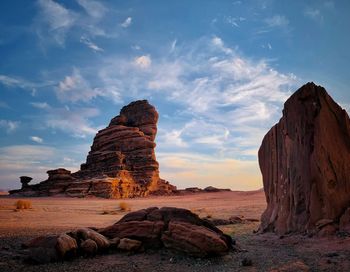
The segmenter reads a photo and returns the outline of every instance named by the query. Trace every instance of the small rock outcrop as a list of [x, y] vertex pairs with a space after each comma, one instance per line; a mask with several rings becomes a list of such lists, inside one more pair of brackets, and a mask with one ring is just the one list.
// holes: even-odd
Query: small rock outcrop
[[307, 83], [298, 90], [285, 102], [282, 119], [266, 134], [259, 150], [259, 163], [263, 178], [264, 188], [268, 207], [262, 215], [260, 231], [272, 231], [279, 234], [294, 233], [312, 233], [321, 232], [323, 228], [327, 228], [322, 233], [336, 232], [340, 220], [342, 229], [347, 229], [348, 216], [350, 204], [350, 122], [348, 114], [329, 96], [324, 88], [313, 83]]
[[65, 234], [50, 236], [42, 236], [31, 240], [22, 245], [27, 249], [26, 254], [26, 258], [30, 261], [38, 263], [44, 263], [60, 261], [81, 255], [85, 257], [93, 257], [95, 254], [113, 250], [127, 251], [131, 253], [142, 250], [167, 248], [190, 256], [199, 257], [208, 257], [226, 255], [229, 251], [234, 249], [234, 243], [231, 237], [225, 234], [208, 221], [201, 219], [189, 210], [171, 207], [164, 207], [162, 208], [152, 207], [127, 214], [115, 224], [97, 231], [87, 228], [81, 228]]
[[139, 100], [131, 103], [121, 109], [120, 114], [112, 119], [107, 127], [99, 131], [96, 135], [85, 163], [81, 164], [81, 169], [77, 172], [73, 173], [63, 168], [47, 171], [49, 177], [47, 180], [35, 185], [28, 185], [29, 181], [27, 177], [21, 177], [22, 189], [10, 191], [10, 194], [30, 196], [36, 196], [65, 195], [73, 197], [84, 197], [90, 195], [107, 198], [126, 198], [144, 196], [151, 194], [165, 195], [170, 194], [176, 191], [176, 187], [159, 177], [159, 165], [156, 158], [154, 149], [156, 145], [155, 140], [157, 129], [158, 114], [155, 108], [145, 100]]

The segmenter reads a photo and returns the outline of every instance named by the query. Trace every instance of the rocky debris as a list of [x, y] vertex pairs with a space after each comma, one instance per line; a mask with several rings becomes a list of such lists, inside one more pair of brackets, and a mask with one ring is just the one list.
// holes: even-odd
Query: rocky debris
[[78, 248], [76, 240], [66, 234], [59, 235], [41, 236], [30, 241], [22, 245], [23, 247], [28, 249], [27, 260], [36, 263], [45, 263], [59, 261], [69, 259], [75, 257]]
[[44, 263], [60, 261], [72, 258], [78, 255], [88, 257], [92, 257], [98, 253], [103, 253], [109, 250], [120, 250], [134, 252], [146, 249], [159, 249], [164, 247], [173, 250], [192, 256], [199, 257], [207, 257], [223, 255], [227, 254], [233, 247], [234, 242], [230, 236], [226, 235], [208, 221], [200, 219], [197, 215], [192, 213], [188, 210], [170, 207], [166, 207], [162, 208], [152, 207], [127, 214], [119, 221], [113, 225], [96, 231], [90, 228], [80, 228], [65, 234], [42, 236], [33, 239], [22, 245], [27, 249], [27, 259], [36, 263]]
[[203, 189], [205, 192], [217, 192], [228, 191], [232, 191], [229, 189], [222, 189], [211, 186], [209, 186]]
[[116, 237], [133, 239], [141, 241], [146, 248], [159, 248], [163, 246], [183, 252], [193, 256], [200, 256], [200, 257], [226, 254], [233, 247], [233, 242], [230, 236], [226, 235], [212, 224], [206, 220], [201, 219], [195, 214], [185, 209], [167, 207], [159, 208], [154, 207], [133, 212], [126, 215], [115, 224], [106, 228], [99, 230], [101, 234], [111, 239]]
[[178, 189], [178, 193], [182, 194], [195, 193], [205, 193], [220, 192], [231, 191], [231, 189], [227, 189], [217, 188], [212, 186], [208, 186], [203, 189], [196, 187], [191, 187], [179, 190]]
[[120, 114], [112, 119], [107, 127], [99, 131], [96, 135], [85, 163], [82, 164], [79, 171], [74, 173], [62, 168], [47, 171], [49, 176], [47, 180], [38, 184], [28, 185], [27, 180], [23, 181], [22, 189], [10, 191], [10, 194], [26, 196], [48, 196], [61, 194], [73, 197], [80, 197], [93, 196], [107, 198], [120, 198], [143, 197], [151, 194], [160, 195], [167, 195], [176, 192], [176, 187], [159, 177], [159, 165], [156, 159], [154, 150], [156, 143], [154, 142], [157, 131], [158, 114], [155, 108], [145, 100], [140, 100], [131, 103], [121, 109]]
[[228, 219], [212, 218], [208, 216], [203, 218], [204, 219], [211, 222], [213, 225], [218, 226], [226, 225], [239, 224], [243, 224], [251, 222], [259, 222], [259, 220], [257, 219], [251, 218], [247, 218], [236, 216], [232, 216]]
[[[324, 88], [308, 82], [292, 95], [284, 104], [283, 115], [279, 122], [265, 136], [259, 151], [259, 163], [263, 178], [264, 187], [267, 203], [267, 208], [262, 216], [261, 221], [260, 231], [272, 231], [280, 234], [293, 233], [316, 232], [322, 230], [317, 227], [317, 223], [324, 219], [332, 220], [337, 228], [337, 223], [350, 206], [350, 121], [347, 113], [329, 96]], [[327, 223], [324, 227], [331, 228]]]

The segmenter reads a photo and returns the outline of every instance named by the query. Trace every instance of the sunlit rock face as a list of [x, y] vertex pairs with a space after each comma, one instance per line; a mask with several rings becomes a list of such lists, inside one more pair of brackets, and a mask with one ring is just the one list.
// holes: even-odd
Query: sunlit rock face
[[[112, 119], [108, 127], [99, 131], [96, 135], [85, 163], [81, 165], [81, 169], [77, 172], [72, 174], [68, 171], [64, 169], [60, 169], [48, 171], [49, 179], [32, 188], [39, 194], [49, 195], [64, 194], [75, 197], [83, 197], [89, 195], [110, 198], [124, 198], [140, 196], [145, 196], [151, 194], [169, 194], [177, 189], [164, 180], [160, 179], [159, 174], [159, 165], [156, 159], [154, 149], [156, 145], [154, 141], [157, 131], [158, 114], [155, 108], [145, 100], [141, 100], [133, 102], [122, 108], [120, 114]], [[26, 188], [27, 191], [31, 189]]]
[[336, 232], [341, 217], [350, 206], [350, 123], [348, 115], [327, 93], [325, 89], [312, 83], [307, 83], [292, 95], [285, 103], [282, 118], [266, 135], [259, 150], [259, 163], [263, 178], [264, 187], [267, 203], [267, 208], [261, 218], [261, 231], [273, 231], [280, 234], [309, 232], [314, 233], [319, 232], [324, 226]]

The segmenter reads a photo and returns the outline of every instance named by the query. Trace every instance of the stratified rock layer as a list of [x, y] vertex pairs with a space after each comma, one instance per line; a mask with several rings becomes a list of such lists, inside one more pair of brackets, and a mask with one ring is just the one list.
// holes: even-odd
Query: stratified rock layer
[[20, 194], [30, 196], [52, 195], [63, 194], [74, 197], [84, 197], [88, 195], [109, 198], [125, 198], [155, 194], [163, 195], [172, 193], [177, 188], [159, 177], [159, 165], [156, 159], [154, 149], [156, 145], [154, 141], [157, 131], [158, 114], [155, 108], [145, 100], [141, 100], [133, 102], [122, 108], [120, 114], [112, 119], [108, 127], [99, 131], [96, 135], [85, 163], [81, 165], [81, 169], [77, 172], [72, 174], [69, 171], [62, 168], [48, 171], [49, 177], [46, 181], [33, 185], [26, 185], [20, 190], [11, 191], [12, 194]]
[[314, 232], [322, 227], [320, 222], [330, 222], [337, 228], [340, 219], [350, 205], [350, 122], [346, 111], [336, 104], [323, 87], [317, 86], [313, 83], [308, 83], [295, 92], [285, 103], [282, 118], [266, 135], [259, 150], [259, 163], [263, 178], [264, 187], [267, 203], [267, 208], [261, 217], [261, 231], [273, 231], [280, 234], [295, 232]]

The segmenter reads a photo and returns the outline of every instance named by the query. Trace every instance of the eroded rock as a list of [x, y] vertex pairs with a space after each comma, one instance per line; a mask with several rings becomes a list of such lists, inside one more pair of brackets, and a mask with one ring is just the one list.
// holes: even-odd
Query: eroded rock
[[350, 121], [348, 115], [327, 93], [325, 89], [312, 83], [308, 83], [295, 92], [285, 103], [282, 118], [266, 135], [259, 150], [259, 163], [263, 178], [264, 187], [267, 203], [267, 208], [261, 218], [261, 231], [273, 231], [279, 234], [312, 232], [317, 229], [317, 222], [323, 219], [339, 222], [341, 216], [350, 204]]
[[81, 169], [77, 172], [73, 173], [63, 168], [47, 171], [49, 178], [41, 183], [33, 185], [24, 184], [21, 190], [11, 190], [10, 194], [30, 196], [46, 196], [62, 194], [73, 197], [80, 197], [93, 196], [107, 198], [120, 198], [143, 197], [151, 194], [160, 195], [166, 195], [174, 193], [177, 188], [159, 177], [159, 165], [156, 158], [154, 149], [156, 145], [155, 140], [157, 129], [158, 114], [155, 108], [145, 100], [140, 100], [131, 103], [121, 109], [120, 114], [112, 119], [107, 127], [99, 131], [96, 135], [85, 163], [81, 164]]

